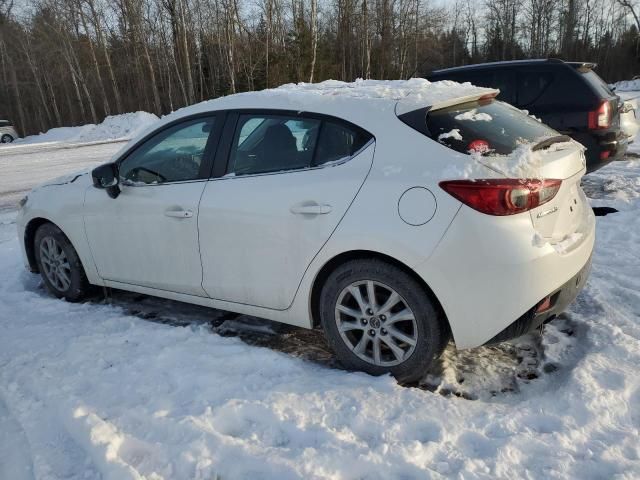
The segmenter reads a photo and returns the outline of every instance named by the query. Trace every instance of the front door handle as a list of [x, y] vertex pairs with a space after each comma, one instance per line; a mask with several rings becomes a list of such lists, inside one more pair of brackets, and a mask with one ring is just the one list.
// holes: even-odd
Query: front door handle
[[316, 202], [306, 202], [304, 203], [298, 204], [291, 207], [290, 211], [294, 214], [309, 215], [321, 215], [330, 213], [332, 209], [331, 205], [325, 204], [320, 204]]
[[192, 210], [188, 209], [185, 210], [181, 209], [168, 209], [164, 212], [166, 216], [174, 218], [189, 218], [193, 217], [194, 214]]

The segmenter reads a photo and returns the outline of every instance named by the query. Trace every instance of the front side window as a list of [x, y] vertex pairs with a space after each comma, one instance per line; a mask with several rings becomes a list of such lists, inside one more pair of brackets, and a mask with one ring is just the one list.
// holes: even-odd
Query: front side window
[[189, 121], [167, 128], [151, 138], [138, 147], [121, 162], [119, 168], [121, 180], [126, 184], [142, 185], [195, 180], [199, 178], [207, 143], [213, 128], [214, 118], [203, 118]]
[[230, 156], [229, 172], [239, 175], [255, 174], [305, 169], [349, 158], [372, 137], [368, 134], [355, 127], [351, 127], [336, 121], [313, 118], [293, 117], [282, 115], [256, 115], [247, 114], [240, 115]]

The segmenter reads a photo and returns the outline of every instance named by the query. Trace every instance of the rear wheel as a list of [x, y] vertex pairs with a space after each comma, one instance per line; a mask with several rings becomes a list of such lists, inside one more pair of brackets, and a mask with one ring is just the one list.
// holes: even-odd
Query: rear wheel
[[47, 290], [57, 297], [73, 302], [81, 300], [89, 290], [89, 284], [80, 259], [70, 241], [59, 228], [52, 224], [48, 223], [39, 227], [35, 234], [34, 247], [36, 261]]
[[9, 143], [13, 142], [14, 138], [10, 135], [9, 134], [5, 134], [0, 137], [0, 143]]
[[328, 341], [340, 362], [348, 369], [361, 370], [374, 375], [390, 373], [402, 382], [414, 382], [425, 376], [431, 363], [441, 353], [448, 338], [448, 331], [443, 326], [437, 310], [422, 286], [414, 279], [400, 268], [380, 260], [353, 260], [339, 267], [329, 276], [322, 290], [320, 300], [320, 318]]

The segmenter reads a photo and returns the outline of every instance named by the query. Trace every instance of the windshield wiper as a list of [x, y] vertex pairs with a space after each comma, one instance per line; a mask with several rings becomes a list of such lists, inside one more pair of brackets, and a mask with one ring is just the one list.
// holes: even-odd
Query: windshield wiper
[[558, 143], [571, 142], [572, 138], [566, 135], [557, 135], [543, 140], [536, 144], [532, 149], [532, 151], [536, 151], [541, 150], [548, 148], [552, 145]]

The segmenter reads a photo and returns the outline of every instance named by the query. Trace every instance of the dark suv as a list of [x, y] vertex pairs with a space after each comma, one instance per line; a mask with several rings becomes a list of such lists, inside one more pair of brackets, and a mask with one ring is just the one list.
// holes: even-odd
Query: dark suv
[[627, 148], [627, 140], [620, 128], [620, 100], [594, 71], [595, 63], [567, 62], [555, 59], [541, 59], [487, 63], [437, 70], [427, 77], [430, 81], [451, 80], [500, 89], [500, 94], [498, 98], [521, 109], [525, 109], [559, 132], [569, 135], [586, 147], [587, 171], [592, 172], [612, 161], [623, 157]]

